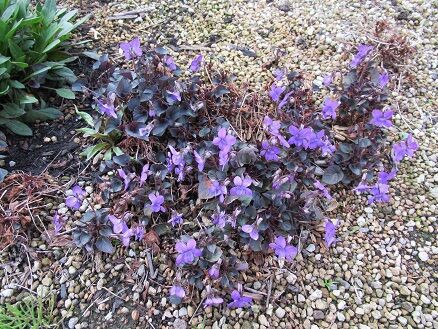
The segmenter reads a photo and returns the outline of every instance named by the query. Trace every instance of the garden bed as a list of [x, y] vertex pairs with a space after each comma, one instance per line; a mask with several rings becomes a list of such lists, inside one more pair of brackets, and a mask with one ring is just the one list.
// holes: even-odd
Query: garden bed
[[[150, 161], [155, 172], [169, 151], [182, 152], [183, 147], [157, 136], [146, 142], [146, 148], [133, 141], [120, 144], [121, 148], [139, 162], [123, 167], [128, 180], [117, 170], [125, 160], [121, 157], [115, 166], [102, 170], [102, 156], [79, 163], [80, 152], [100, 141], [81, 138], [76, 129], [85, 125], [70, 105], [69, 119], [41, 125], [33, 139], [15, 142], [10, 152], [15, 168], [36, 174], [47, 171], [61, 179], [41, 178], [45, 188], [57, 183], [58, 189], [48, 189], [43, 201], [47, 208], [22, 207], [16, 208], [12, 197], [6, 201], [13, 185], [19, 196], [25, 196], [29, 185], [16, 179], [0, 187], [3, 215], [6, 219], [17, 209], [21, 210], [17, 221], [28, 228], [14, 236], [14, 244], [0, 254], [1, 303], [13, 304], [35, 294], [47, 300], [52, 293], [56, 301], [51, 313], [53, 324], [70, 328], [127, 327], [200, 327], [281, 328], [402, 326], [431, 327], [436, 325], [436, 286], [433, 282], [437, 251], [431, 238], [436, 231], [436, 150], [436, 115], [433, 111], [430, 68], [419, 56], [403, 72], [391, 67], [389, 101], [392, 105], [394, 129], [388, 136], [388, 145], [399, 140], [398, 131], [408, 131], [419, 141], [420, 149], [412, 160], [398, 164], [398, 175], [390, 184], [391, 202], [382, 206], [369, 206], [366, 198], [343, 188], [330, 189], [336, 203], [327, 202], [325, 210], [336, 225], [336, 244], [327, 235], [327, 221], [310, 221], [302, 216], [295, 230], [290, 228], [288, 246], [296, 248], [297, 254], [287, 263], [275, 256], [277, 246], [266, 247], [266, 253], [257, 252], [252, 236], [254, 228], [245, 228], [236, 242], [242, 247], [234, 248], [218, 243], [206, 253], [205, 248], [213, 239], [201, 228], [211, 225], [208, 215], [198, 214], [211, 198], [196, 201], [202, 181], [194, 175], [200, 159], [185, 159], [187, 166], [194, 167], [178, 185], [178, 164], [173, 158], [171, 193], [151, 175], [145, 185], [140, 183], [143, 166]], [[206, 88], [205, 92], [190, 94], [189, 89], [180, 88], [180, 98], [211, 102], [193, 125], [197, 135], [188, 143], [204, 157], [208, 151], [219, 158], [219, 149], [237, 153], [244, 148], [239, 143], [256, 144], [261, 150], [262, 123], [266, 113], [285, 122], [288, 118], [269, 98], [276, 67], [300, 72], [304, 79], [287, 78], [287, 88], [293, 88], [293, 82], [303, 81], [303, 90], [314, 90], [304, 95], [313, 104], [311, 110], [321, 112], [327, 92], [322, 80], [329, 72], [344, 72], [356, 50], [347, 34], [334, 43], [336, 32], [348, 27], [361, 34], [361, 42], [375, 42], [367, 32], [374, 28], [374, 23], [363, 23], [359, 17], [369, 8], [329, 6], [331, 15], [318, 21], [312, 19], [316, 7], [287, 5], [219, 1], [212, 4], [199, 3], [188, 5], [162, 3], [131, 19], [107, 19], [119, 13], [137, 8], [134, 4], [113, 2], [95, 9], [89, 35], [95, 42], [85, 44], [101, 54], [109, 50], [116, 65], [133, 66], [118, 54], [118, 45], [140, 34], [144, 48], [152, 51], [152, 57], [165, 63], [166, 55], [153, 51], [157, 43], [167, 46], [176, 63], [185, 70], [200, 51], [206, 62], [199, 71], [193, 69], [182, 78], [198, 76], [206, 81], [215, 80], [215, 70], [236, 73], [237, 79], [229, 84], [222, 81], [219, 97], [209, 95], [218, 91], [218, 84]], [[126, 248], [113, 220], [101, 219], [121, 241], [111, 239], [114, 251], [111, 255], [75, 247], [75, 236], [89, 204], [95, 210], [106, 208], [120, 219], [128, 209], [135, 219], [124, 218], [133, 230], [144, 220], [145, 234], [138, 242], [134, 235]], [[190, 264], [182, 270], [176, 266], [179, 247], [175, 245], [184, 234], [205, 251], [194, 269]], [[215, 279], [216, 273], [210, 271], [217, 263], [217, 246], [227, 254], [217, 268], [221, 275], [232, 274], [229, 286]], [[399, 7], [382, 6], [374, 19], [399, 17]], [[237, 145], [223, 146], [215, 138], [222, 137], [219, 126], [229, 120], [224, 135], [233, 136]], [[264, 178], [257, 170], [247, 168], [254, 194]], [[261, 220], [257, 231], [268, 243], [276, 242], [277, 231], [265, 231]], [[135, 198], [142, 197], [154, 215], [140, 215]], [[247, 179], [244, 173], [231, 173], [227, 191], [240, 185], [235, 178]], [[109, 119], [94, 109], [82, 106], [80, 110], [105, 122]], [[236, 275], [232, 272], [242, 264], [230, 261], [228, 253], [248, 265], [248, 269]], [[183, 213], [184, 225], [163, 225], [176, 214]], [[430, 7], [423, 5], [409, 15], [430, 17]], [[106, 200], [110, 180], [118, 186], [111, 201]], [[93, 87], [94, 97], [83, 99], [102, 100], [107, 95]], [[428, 43], [416, 47], [419, 54], [429, 54], [431, 49]], [[415, 23], [391, 22], [401, 29], [418, 27]], [[228, 100], [226, 112], [220, 112], [224, 103], [214, 104], [215, 97]], [[229, 297], [233, 289], [252, 302]], [[66, 195], [80, 200], [79, 208], [66, 201]], [[33, 157], [18, 156], [24, 145]], [[165, 202], [158, 205], [157, 201], [157, 190], [165, 196]], [[333, 32], [324, 31], [324, 22], [336, 26]], [[243, 308], [226, 307], [233, 300]], [[201, 137], [199, 132], [206, 127], [212, 129]], [[171, 287], [184, 289], [184, 297]], [[288, 125], [281, 129], [290, 138]], [[164, 156], [150, 155], [151, 148]], [[183, 263], [192, 263], [191, 257], [181, 259]], [[60, 222], [52, 222], [56, 210]], [[118, 97], [117, 106], [128, 101]], [[204, 166], [212, 170], [211, 158]], [[238, 228], [253, 223], [238, 222]], [[230, 216], [235, 209], [223, 208]], [[79, 108], [83, 100], [71, 102]], [[215, 306], [204, 305], [209, 298]], [[218, 115], [228, 120], [216, 122]], [[43, 140], [56, 136], [56, 142]], [[76, 185], [84, 191], [70, 190]], [[339, 146], [340, 141], [334, 138], [332, 143]], [[410, 68], [418, 64], [418, 73]], [[228, 47], [233, 41], [239, 47]], [[376, 48], [386, 46], [376, 42]]]

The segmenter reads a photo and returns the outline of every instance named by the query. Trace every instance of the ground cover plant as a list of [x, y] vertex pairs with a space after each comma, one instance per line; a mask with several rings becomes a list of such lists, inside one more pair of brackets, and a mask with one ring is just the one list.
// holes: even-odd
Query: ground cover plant
[[3, 329], [29, 329], [52, 328], [56, 328], [57, 324], [54, 320], [53, 312], [55, 304], [53, 298], [44, 301], [42, 297], [35, 297], [19, 302], [14, 305], [7, 304], [3, 306], [0, 306], [0, 327]]
[[[95, 112], [77, 112], [89, 125], [79, 131], [96, 141], [82, 153], [88, 159], [100, 164], [98, 181], [101, 191], [100, 210], [89, 209], [83, 216], [72, 237], [78, 246], [110, 253], [114, 251], [114, 239], [127, 246], [134, 240], [149, 244], [175, 235], [180, 237], [174, 247], [174, 257], [177, 273], [170, 293], [172, 302], [179, 304], [193, 287], [203, 290], [204, 306], [221, 305], [228, 290], [232, 299], [228, 307], [244, 307], [251, 304], [251, 299], [242, 295], [239, 276], [248, 266], [247, 261], [273, 253], [281, 264], [292, 261], [298, 252], [299, 232], [304, 227], [313, 228], [323, 223], [327, 249], [336, 242], [336, 219], [330, 219], [327, 212], [335, 203], [331, 189], [341, 186], [354, 188], [358, 193], [368, 193], [368, 203], [389, 201], [389, 181], [395, 177], [398, 163], [405, 157], [411, 157], [418, 147], [411, 135], [401, 133], [401, 141], [390, 145], [386, 138], [391, 129], [393, 112], [387, 102], [389, 74], [380, 64], [379, 52], [371, 45], [359, 45], [346, 72], [328, 72], [321, 86], [313, 89], [325, 89], [326, 95], [321, 105], [316, 105], [311, 90], [305, 87], [300, 73], [277, 70], [269, 92], [271, 114], [259, 119], [264, 131], [262, 142], [240, 139], [227, 117], [217, 116], [212, 121], [209, 115], [209, 104], [213, 101], [216, 107], [226, 104], [230, 96], [229, 79], [217, 74], [210, 83], [200, 75], [205, 60], [201, 54], [195, 57], [186, 70], [178, 67], [165, 48], [144, 51], [138, 38], [120, 45], [127, 63], [122, 67], [113, 64], [107, 55], [97, 56], [90, 80], [75, 82], [74, 89], [95, 100]], [[85, 196], [81, 187], [75, 186], [66, 200], [67, 206], [73, 210], [79, 209]], [[60, 218], [55, 215], [55, 226], [61, 229]]]
[[57, 118], [62, 114], [59, 110], [46, 103], [49, 95], [57, 95], [64, 98], [73, 99], [74, 94], [67, 85], [77, 80], [74, 72], [67, 65], [76, 59], [68, 55], [65, 51], [66, 42], [70, 40], [72, 32], [88, 18], [76, 19], [77, 10], [69, 11], [65, 8], [57, 9], [55, 0], [48, 0], [43, 3], [37, 2], [34, 6], [27, 0], [1, 0], [0, 5], [0, 33], [2, 37], [0, 41], [0, 98], [2, 105], [0, 112], [0, 127], [5, 127], [15, 134], [27, 136], [32, 135], [32, 131], [26, 123]]

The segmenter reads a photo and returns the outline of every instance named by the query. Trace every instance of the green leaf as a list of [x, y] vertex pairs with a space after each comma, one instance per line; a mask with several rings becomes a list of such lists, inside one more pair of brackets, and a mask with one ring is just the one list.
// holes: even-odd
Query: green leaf
[[68, 99], [75, 99], [75, 95], [70, 89], [64, 88], [59, 88], [55, 90], [57, 94], [61, 97]]
[[8, 119], [4, 121], [3, 120], [3, 124], [10, 130], [14, 133], [18, 135], [25, 136], [32, 136], [32, 131], [29, 126], [17, 120], [12, 120]]
[[6, 71], [7, 73], [7, 68], [1, 67], [0, 68], [0, 76], [4, 74]]
[[22, 104], [27, 104], [38, 103], [38, 101], [33, 95], [25, 94], [27, 95], [22, 95], [19, 99], [19, 103]]
[[49, 108], [42, 108], [38, 110], [31, 110], [27, 111], [23, 118], [24, 121], [29, 122], [34, 122], [37, 120], [43, 121], [47, 120], [51, 120], [55, 119], [59, 117], [63, 114], [62, 112], [55, 108], [47, 107]]
[[96, 248], [103, 252], [108, 253], [113, 253], [115, 249], [110, 240], [106, 237], [98, 237], [95, 243]]
[[42, 52], [42, 53], [46, 53], [53, 49], [54, 48], [62, 42], [58, 39], [54, 39], [56, 40], [53, 40], [50, 44], [46, 46]]
[[23, 21], [23, 18], [18, 21], [17, 20], [9, 31], [5, 36], [5, 39], [10, 39], [15, 33], [18, 28], [19, 28]]
[[0, 54], [0, 65], [10, 60], [10, 57], [7, 57]]
[[28, 76], [27, 77], [26, 79], [28, 79], [32, 77], [45, 72], [50, 70], [53, 67], [51, 66], [46, 66], [42, 68], [36, 71], [35, 71]]
[[1, 21], [2, 20], [6, 22], [10, 18], [17, 12], [19, 8], [17, 3], [14, 3], [8, 7], [3, 13], [1, 17]]
[[83, 155], [87, 157], [86, 159], [87, 161], [94, 157], [97, 154], [108, 146], [108, 143], [103, 142], [89, 147], [82, 152], [81, 155]]
[[23, 89], [25, 88], [24, 84], [23, 84], [20, 82], [16, 80], [10, 80], [9, 83], [10, 86], [17, 89]]
[[49, 25], [53, 20], [56, 14], [56, 1], [54, 0], [46, 0], [44, 3], [44, 4], [41, 11], [41, 16], [43, 17], [44, 23], [45, 25]]
[[94, 121], [91, 115], [87, 113], [82, 111], [78, 111], [76, 106], [75, 105], [76, 112], [89, 126], [94, 127]]
[[2, 105], [4, 110], [0, 111], [0, 116], [4, 118], [16, 118], [24, 114], [25, 113], [24, 109], [17, 105], [18, 104], [11, 103], [7, 103]]
[[28, 67], [29, 65], [26, 63], [25, 62], [11, 61], [11, 65], [12, 64], [19, 67], [23, 69]]
[[10, 39], [8, 40], [9, 50], [14, 60], [17, 60], [25, 56], [25, 54], [21, 48], [13, 41]]
[[2, 90], [0, 86], [0, 96], [5, 94], [9, 91], [10, 87], [9, 84], [6, 84], [6, 85]]

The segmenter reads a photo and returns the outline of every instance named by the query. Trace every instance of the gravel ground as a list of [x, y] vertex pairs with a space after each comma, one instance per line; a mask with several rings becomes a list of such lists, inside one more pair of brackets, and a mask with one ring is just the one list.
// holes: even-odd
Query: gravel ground
[[[116, 53], [118, 42], [138, 35], [147, 40], [172, 47], [179, 63], [187, 63], [199, 50], [210, 57], [217, 66], [225, 68], [256, 88], [264, 88], [271, 77], [271, 71], [277, 67], [302, 70], [310, 80], [321, 80], [326, 73], [341, 69], [348, 60], [344, 55], [345, 50], [365, 39], [378, 20], [385, 20], [407, 35], [418, 51], [410, 64], [402, 69], [401, 88], [391, 96], [397, 112], [395, 122], [398, 130], [412, 132], [421, 145], [414, 159], [401, 163], [399, 176], [392, 183], [390, 204], [378, 207], [368, 207], [365, 199], [349, 194], [339, 196], [342, 202], [334, 214], [340, 221], [339, 242], [327, 252], [316, 239], [308, 238], [301, 254], [289, 268], [278, 269], [275, 264], [251, 269], [245, 284], [259, 293], [260, 301], [249, 310], [197, 309], [198, 303], [174, 307], [166, 299], [173, 272], [166, 255], [155, 256], [154, 263], [159, 272], [156, 279], [145, 279], [149, 271], [146, 251], [136, 248], [114, 255], [111, 262], [92, 255], [85, 256], [77, 250], [62, 248], [48, 252], [48, 246], [36, 239], [30, 243], [41, 259], [29, 268], [25, 259], [19, 267], [9, 262], [13, 255], [1, 255], [0, 275], [1, 285], [0, 302], [24, 299], [27, 293], [12, 284], [19, 273], [31, 270], [32, 275], [26, 282], [31, 289], [43, 295], [57, 293], [63, 296], [55, 312], [63, 315], [66, 328], [144, 328], [149, 321], [151, 328], [327, 328], [438, 328], [437, 271], [438, 248], [436, 244], [438, 184], [437, 111], [437, 67], [436, 8], [431, 1], [367, 1], [325, 0], [323, 5], [310, 1], [242, 1], [213, 0], [161, 3], [154, 1], [115, 1], [105, 5], [92, 4], [96, 16], [86, 37], [93, 40], [91, 47]], [[107, 20], [111, 15], [141, 7], [149, 10], [129, 20]], [[408, 72], [413, 75], [412, 82], [406, 79]]]

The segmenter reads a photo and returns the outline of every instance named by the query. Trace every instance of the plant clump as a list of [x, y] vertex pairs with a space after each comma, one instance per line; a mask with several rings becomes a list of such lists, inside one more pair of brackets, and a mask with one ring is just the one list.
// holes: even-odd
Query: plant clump
[[[94, 99], [95, 107], [92, 113], [78, 112], [89, 126], [80, 130], [94, 142], [83, 153], [88, 159], [98, 159], [100, 174], [98, 180], [101, 193], [101, 210], [88, 210], [81, 219], [82, 224], [72, 233], [77, 245], [112, 253], [114, 240], [120, 240], [125, 247], [135, 240], [147, 242], [150, 232], [174, 245], [173, 258], [177, 272], [170, 294], [173, 303], [183, 302], [187, 295], [187, 284], [203, 291], [205, 307], [224, 304], [225, 292], [231, 293], [229, 307], [245, 307], [251, 304], [251, 298], [243, 294], [239, 278], [251, 259], [273, 255], [282, 263], [293, 261], [298, 252], [300, 230], [324, 223], [326, 248], [336, 243], [337, 221], [329, 217], [328, 211], [336, 202], [333, 192], [339, 187], [352, 188], [359, 193], [368, 193], [370, 203], [388, 201], [389, 181], [395, 177], [398, 163], [405, 157], [411, 157], [418, 147], [411, 135], [404, 136], [403, 140], [392, 145], [386, 140], [392, 126], [393, 112], [388, 103], [389, 72], [379, 66], [379, 54], [372, 45], [360, 45], [346, 72], [331, 72], [325, 77], [322, 87], [328, 95], [319, 106], [314, 102], [299, 73], [277, 70], [268, 95], [260, 96], [272, 102], [275, 112], [260, 118], [263, 131], [261, 141], [243, 140], [226, 117], [218, 115], [212, 120], [206, 98], [215, 100], [216, 108], [227, 102], [230, 91], [224, 83], [216, 84], [206, 95], [206, 86], [212, 83], [200, 75], [205, 60], [200, 53], [188, 66], [188, 78], [183, 78], [183, 71], [164, 48], [144, 51], [138, 39], [120, 45], [127, 61], [124, 67], [115, 66], [106, 55], [98, 56], [90, 81], [77, 81], [75, 89]], [[77, 210], [82, 204], [82, 195], [77, 188], [66, 205]]]

